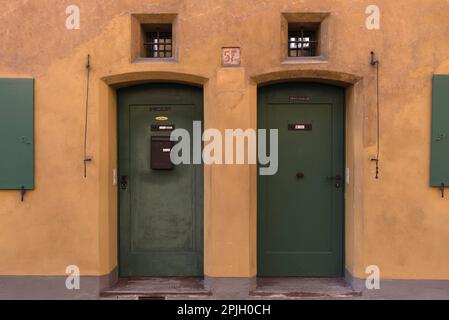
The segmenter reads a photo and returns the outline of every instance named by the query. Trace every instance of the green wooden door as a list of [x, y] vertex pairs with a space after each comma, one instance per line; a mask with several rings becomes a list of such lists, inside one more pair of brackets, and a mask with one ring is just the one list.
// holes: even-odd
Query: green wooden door
[[259, 176], [258, 190], [258, 276], [309, 277], [343, 277], [343, 264], [344, 182], [344, 89], [320, 84], [288, 83], [261, 88], [258, 99], [258, 121], [260, 129], [279, 129], [279, 169], [277, 174], [272, 176]]
[[203, 276], [203, 165], [180, 165], [171, 170], [154, 170], [151, 166], [151, 141], [153, 137], [170, 136], [170, 131], [159, 131], [161, 125], [172, 126], [177, 129], [185, 129], [192, 133], [193, 121], [203, 121], [202, 89], [174, 84], [148, 84], [122, 89], [118, 93], [119, 181], [119, 195], [120, 207], [119, 220], [120, 228], [120, 277], [141, 276]]

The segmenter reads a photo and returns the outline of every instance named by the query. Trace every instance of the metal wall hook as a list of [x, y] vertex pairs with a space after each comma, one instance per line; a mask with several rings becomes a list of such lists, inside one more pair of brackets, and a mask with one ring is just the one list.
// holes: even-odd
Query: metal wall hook
[[26, 190], [24, 186], [22, 186], [21, 189], [21, 202], [24, 202], [25, 196], [27, 191]]
[[374, 51], [371, 51], [371, 65], [374, 66], [380, 63], [379, 62], [379, 61], [375, 59], [375, 55]]
[[89, 69], [91, 68], [90, 59], [90, 54], [88, 54], [87, 57], [86, 69], [90, 70]]

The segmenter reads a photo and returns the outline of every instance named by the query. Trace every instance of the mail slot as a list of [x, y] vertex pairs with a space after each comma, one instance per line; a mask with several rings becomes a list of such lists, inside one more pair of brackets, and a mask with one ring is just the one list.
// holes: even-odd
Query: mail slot
[[151, 139], [151, 170], [172, 170], [174, 167], [170, 157], [171, 151], [173, 147], [173, 142], [171, 141], [169, 136], [152, 136]]

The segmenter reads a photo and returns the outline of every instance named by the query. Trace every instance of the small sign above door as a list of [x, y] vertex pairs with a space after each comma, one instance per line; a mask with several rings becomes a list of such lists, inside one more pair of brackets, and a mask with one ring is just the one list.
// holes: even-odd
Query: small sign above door
[[155, 132], [168, 131], [174, 131], [175, 129], [175, 125], [152, 125], [151, 127], [151, 131]]
[[311, 98], [306, 96], [290, 96], [289, 98], [291, 102], [306, 102], [311, 101]]
[[149, 108], [149, 111], [152, 112], [166, 112], [171, 111], [172, 108], [171, 107], [161, 106], [153, 106]]
[[311, 131], [312, 129], [312, 124], [289, 124], [288, 126], [288, 130], [291, 131]]

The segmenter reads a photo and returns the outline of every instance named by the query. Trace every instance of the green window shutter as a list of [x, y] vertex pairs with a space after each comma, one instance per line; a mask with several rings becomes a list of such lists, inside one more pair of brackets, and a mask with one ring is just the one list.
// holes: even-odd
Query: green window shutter
[[4, 78], [0, 80], [0, 189], [7, 190], [19, 190], [23, 188], [27, 190], [34, 189], [34, 79], [8, 79]]
[[433, 94], [432, 117], [432, 131], [431, 154], [431, 186], [436, 187], [441, 187], [442, 184], [449, 187], [449, 75], [434, 75], [433, 80]]

